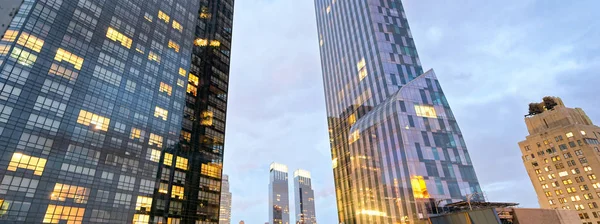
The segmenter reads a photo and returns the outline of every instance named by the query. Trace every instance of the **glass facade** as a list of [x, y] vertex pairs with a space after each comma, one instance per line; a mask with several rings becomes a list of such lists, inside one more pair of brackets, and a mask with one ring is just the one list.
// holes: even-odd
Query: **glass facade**
[[344, 223], [416, 223], [434, 213], [436, 205], [464, 200], [466, 195], [481, 192], [463, 137], [439, 83], [433, 71], [423, 72], [403, 8], [401, 0], [375, 1], [341, 1], [315, 0], [331, 148], [339, 222]]
[[312, 188], [310, 172], [303, 170], [296, 170], [294, 173], [294, 188], [295, 200], [296, 222], [298, 224], [316, 224], [317, 222], [315, 212], [315, 201], [314, 192]]
[[[25, 0], [0, 42], [0, 144], [3, 149], [0, 153], [0, 222], [21, 223], [217, 223], [220, 191], [222, 157], [233, 5], [233, 0], [163, 0]], [[199, 39], [209, 39], [209, 45], [197, 45]]]
[[275, 163], [270, 164], [270, 172], [269, 195], [269, 223], [274, 224], [290, 224], [289, 209], [289, 201], [288, 178], [288, 169], [286, 165]]

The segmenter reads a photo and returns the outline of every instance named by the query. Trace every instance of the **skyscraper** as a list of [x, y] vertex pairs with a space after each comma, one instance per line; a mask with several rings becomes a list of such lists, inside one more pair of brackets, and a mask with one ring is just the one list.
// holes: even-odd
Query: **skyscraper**
[[423, 72], [408, 23], [400, 0], [384, 1], [369, 1], [365, 0], [347, 1], [315, 0], [331, 149], [337, 200], [339, 223], [393, 223], [414, 222], [432, 213], [434, 205], [441, 200], [441, 204], [465, 199], [465, 195], [480, 192], [480, 187], [460, 130], [433, 70]]
[[524, 118], [529, 134], [524, 141], [518, 143], [523, 155], [522, 159], [537, 194], [539, 204], [542, 208], [553, 209], [568, 209], [577, 210], [581, 219], [585, 223], [595, 223], [600, 222], [600, 192], [600, 184], [594, 172], [600, 170], [600, 141], [600, 127], [594, 125], [582, 109], [566, 107], [560, 98], [550, 97], [545, 97], [542, 103], [534, 103], [530, 104], [529, 114]]
[[296, 224], [316, 224], [315, 206], [314, 197], [314, 192], [312, 188], [311, 180], [311, 176], [309, 171], [301, 170], [296, 170], [294, 173], [294, 186], [296, 218]]
[[289, 204], [288, 181], [288, 167], [285, 165], [276, 163], [272, 163], [270, 166], [269, 198], [269, 222], [272, 224], [289, 224], [290, 220], [289, 215]]
[[[135, 223], [161, 222], [182, 223], [218, 223], [218, 216], [222, 154], [222, 136], [224, 132], [224, 116], [233, 0], [206, 1], [74, 0], [53, 1], [43, 0], [24, 0], [0, 42], [0, 144], [3, 149], [0, 153], [0, 222], [21, 223]], [[197, 80], [202, 80], [198, 93], [188, 83], [201, 83]], [[217, 112], [210, 113], [210, 106], [217, 107]]]
[[229, 182], [228, 177], [227, 175], [223, 175], [221, 187], [221, 196], [220, 205], [219, 224], [230, 224], [231, 222], [231, 211], [232, 195], [230, 191], [229, 190]]

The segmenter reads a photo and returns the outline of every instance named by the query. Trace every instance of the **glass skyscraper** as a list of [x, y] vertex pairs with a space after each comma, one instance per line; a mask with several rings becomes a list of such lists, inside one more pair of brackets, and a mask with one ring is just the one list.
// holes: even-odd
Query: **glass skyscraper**
[[233, 8], [233, 0], [118, 0], [24, 0], [0, 42], [0, 144], [3, 149], [0, 153], [0, 222], [24, 223], [218, 223], [223, 143]]
[[296, 170], [294, 173], [294, 190], [295, 200], [296, 222], [298, 224], [316, 224], [315, 203], [314, 190], [312, 189], [311, 176], [309, 171], [303, 170]]
[[288, 167], [285, 165], [276, 163], [272, 163], [270, 167], [269, 198], [269, 223], [274, 224], [290, 224], [289, 209], [289, 201], [288, 178]]
[[460, 130], [433, 70], [423, 72], [402, 4], [400, 0], [372, 1], [315, 0], [318, 29], [333, 167], [335, 182], [339, 222], [347, 224], [358, 223], [415, 223], [433, 213], [435, 205], [465, 200], [465, 196], [481, 190]]

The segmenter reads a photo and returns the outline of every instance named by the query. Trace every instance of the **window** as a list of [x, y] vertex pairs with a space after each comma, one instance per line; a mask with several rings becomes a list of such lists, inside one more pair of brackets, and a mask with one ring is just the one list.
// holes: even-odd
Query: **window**
[[171, 40], [169, 40], [168, 45], [168, 47], [173, 49], [176, 51], [174, 52], [179, 52], [180, 48], [179, 44], [178, 44]]
[[560, 158], [560, 156], [553, 156], [555, 157], [551, 157], [553, 162], [562, 160]]
[[170, 17], [166, 14], [163, 12], [159, 10], [158, 14], [158, 18], [162, 20], [167, 23], [170, 21]]
[[161, 136], [151, 133], [150, 134], [149, 145], [155, 145], [160, 148], [161, 146], [162, 148], [163, 138]]
[[568, 176], [569, 175], [567, 171], [563, 171], [559, 173], [560, 178], [561, 177]]
[[587, 159], [585, 158], [579, 158], [580, 163], [585, 164], [587, 163]]
[[184, 187], [173, 185], [172, 188], [171, 196], [172, 198], [183, 199], [184, 191]]
[[217, 40], [211, 40], [209, 45], [213, 47], [218, 47], [220, 46], [220, 42]]
[[548, 201], [550, 205], [554, 205], [555, 204], [554, 200], [550, 200]]
[[16, 171], [18, 167], [19, 168], [24, 169], [33, 170], [35, 175], [41, 176], [44, 170], [45, 165], [47, 161], [46, 159], [30, 156], [21, 153], [15, 152], [12, 157], [7, 170], [12, 171]]
[[159, 192], [165, 194], [169, 193], [168, 192], [168, 184], [166, 183], [160, 183], [159, 186]]
[[562, 181], [564, 185], [568, 185], [573, 183], [571, 179], [567, 179]]
[[584, 137], [586, 134], [586, 132], [582, 130], [580, 132]]
[[132, 198], [132, 195], [120, 193], [116, 193], [115, 196], [114, 202], [113, 203], [113, 207], [117, 208], [118, 207], [123, 207], [127, 209], [130, 207], [130, 203]]
[[186, 158], [181, 157], [177, 156], [176, 164], [176, 168], [183, 169], [183, 170], [187, 170], [188, 168], [188, 159]]
[[89, 189], [83, 187], [67, 185], [65, 184], [56, 183], [50, 198], [51, 200], [64, 201], [68, 198], [72, 198], [75, 203], [87, 203], [87, 201], [89, 194]]
[[584, 194], [584, 198], [587, 200], [593, 199], [593, 194], [591, 193], [587, 193], [589, 194]]
[[187, 91], [185, 92], [192, 94], [194, 96], [198, 95], [197, 94], [197, 88], [195, 86], [191, 85], [187, 85]]
[[160, 86], [159, 92], [163, 92], [167, 93], [167, 95], [171, 96], [172, 92], [172, 87], [169, 85], [163, 82], [162, 83], [161, 81]]
[[160, 118], [161, 118], [166, 121], [168, 116], [168, 111], [164, 109], [157, 106], [155, 108], [154, 116]]
[[552, 186], [555, 187], [559, 187], [560, 186], [558, 182], [559, 181], [556, 181], [552, 183]]
[[535, 169], [535, 173], [537, 174], [541, 174], [541, 171], [539, 169]]
[[150, 208], [152, 204], [152, 198], [148, 197], [140, 196], [137, 197], [136, 206], [136, 210], [140, 211], [150, 211]]
[[83, 64], [84, 60], [84, 59], [73, 54], [61, 48], [59, 48], [54, 59], [55, 60], [59, 62], [62, 62], [63, 60], [70, 63], [74, 66], [75, 69], [80, 70]]
[[574, 136], [572, 132], [568, 132], [567, 134], [566, 132], [566, 137], [569, 138], [570, 138]]
[[594, 174], [591, 174], [587, 175], [590, 180], [596, 180], [596, 176]]
[[163, 159], [163, 164], [168, 166], [172, 166], [173, 159], [173, 155], [169, 153], [165, 153], [164, 160]]
[[589, 190], [589, 187], [586, 185], [581, 185], [580, 188], [581, 191], [585, 191]]
[[[0, 186], [0, 194], [6, 195], [10, 191], [24, 192], [26, 197], [32, 197], [35, 195], [37, 186], [38, 186], [39, 180], [32, 179], [21, 177], [16, 177], [8, 175], [5, 175]], [[0, 218], [3, 209], [0, 206]], [[1, 202], [0, 200], [0, 204], [2, 204]]]
[[584, 166], [584, 171], [586, 171], [587, 172], [592, 170], [593, 169], [589, 166]]
[[551, 171], [552, 170], [550, 166], [548, 166], [544, 168], [546, 172]]
[[598, 208], [598, 206], [596, 202], [591, 202], [593, 203], [588, 203], [589, 208], [591, 209]]
[[199, 85], [199, 78], [193, 74], [190, 73], [189, 78], [188, 76], [188, 81], [193, 84], [197, 86]]
[[545, 194], [547, 197], [551, 197], [552, 195], [553, 194], [549, 191], [545, 192]]
[[119, 32], [111, 27], [109, 27], [107, 31], [106, 37], [113, 41], [120, 42], [122, 46], [124, 46], [129, 49], [131, 48], [132, 43], [132, 39]]
[[136, 179], [135, 177], [128, 176], [124, 175], [120, 175], [119, 177], [118, 188], [119, 189], [132, 191], [134, 187]]
[[153, 16], [146, 12], [145, 13], [144, 17], [147, 21], [152, 22], [153, 20]]
[[570, 153], [565, 153], [564, 156], [565, 159], [571, 158], [572, 157]]
[[210, 163], [211, 164], [202, 164], [201, 167], [201, 174], [204, 175], [212, 177], [219, 178], [221, 177], [221, 168], [219, 165]]
[[158, 55], [152, 51], [149, 51], [148, 59], [152, 61], [157, 61], [155, 62], [160, 63], [161, 59], [159, 55]]
[[579, 196], [571, 196], [571, 201], [574, 201], [572, 202], [576, 201], [580, 201], [581, 200]]
[[199, 46], [206, 46], [208, 45], [208, 41], [209, 40], [205, 39], [198, 38], [194, 40], [194, 45]]
[[542, 187], [544, 189], [548, 189], [549, 188], [548, 184], [543, 184]]
[[48, 205], [48, 207], [43, 220], [43, 223], [63, 223], [60, 221], [66, 221], [66, 223], [75, 224], [81, 224], [82, 222], [85, 209], [83, 208], [72, 207], [55, 205]]
[[31, 35], [25, 32], [23, 32], [20, 36], [17, 42], [17, 44], [18, 44], [39, 53], [40, 52], [43, 45], [44, 45], [44, 40], [40, 39], [33, 35]]
[[559, 190], [555, 190], [555, 194], [558, 195], [562, 195], [563, 193], [563, 192], [560, 188]]
[[109, 126], [110, 120], [111, 119], [89, 112], [84, 110], [80, 110], [79, 117], [78, 115], [77, 123], [82, 124], [87, 126], [91, 126], [95, 129], [104, 130], [102, 131], [107, 131]]
[[175, 20], [173, 20], [172, 27], [180, 32], [182, 32], [183, 28], [181, 24]]
[[134, 214], [134, 215], [133, 219], [132, 224], [145, 224], [150, 223], [150, 216], [148, 215], [138, 214]]
[[416, 105], [414, 106], [417, 116], [423, 117], [436, 118], [437, 118], [436, 112], [434, 107], [425, 105]]
[[159, 162], [161, 153], [161, 151], [154, 149], [149, 149], [150, 153], [150, 156], [149, 160], [155, 162]]
[[16, 62], [22, 65], [31, 67], [36, 61], [37, 60], [37, 56], [29, 52], [18, 47], [14, 47], [12, 52], [10, 56], [18, 61]]
[[577, 156], [583, 155], [583, 154], [582, 150], [576, 150], [575, 153]]
[[548, 177], [548, 179], [552, 180], [550, 179], [555, 179], [556, 177], [556, 175], [554, 174], [549, 174]]
[[593, 188], [596, 189], [600, 188], [600, 183], [596, 183], [592, 184]]
[[573, 187], [569, 187], [568, 189], [567, 187], [567, 192], [570, 193], [575, 193], [576, 191], [577, 190]]
[[186, 76], [187, 72], [185, 69], [181, 68], [179, 68], [179, 74], [184, 77]]

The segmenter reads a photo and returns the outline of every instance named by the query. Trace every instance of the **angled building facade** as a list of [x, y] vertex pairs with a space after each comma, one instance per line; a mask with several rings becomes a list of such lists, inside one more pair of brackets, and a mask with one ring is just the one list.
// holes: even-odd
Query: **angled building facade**
[[414, 223], [426, 218], [438, 203], [442, 204], [464, 200], [466, 195], [481, 192], [480, 187], [459, 127], [433, 70], [423, 71], [401, 1], [369, 1], [365, 0], [349, 1], [315, 0], [331, 149], [339, 219], [339, 223]]
[[270, 166], [269, 198], [269, 222], [272, 224], [290, 224], [289, 209], [289, 200], [288, 177], [288, 167], [285, 165], [276, 163], [272, 163]]
[[[0, 143], [3, 149], [0, 153], [0, 223], [218, 223], [224, 124], [233, 0], [210, 1], [68, 0], [24, 0], [0, 41]], [[210, 114], [210, 106], [219, 108]], [[198, 91], [193, 93], [193, 82]]]
[[219, 224], [230, 224], [231, 222], [231, 213], [232, 199], [232, 195], [229, 189], [229, 179], [227, 175], [223, 175], [221, 189], [220, 210], [219, 220]]
[[296, 170], [294, 173], [294, 184], [295, 204], [296, 220], [296, 224], [317, 224], [316, 219], [314, 190], [312, 189], [311, 176], [309, 171], [303, 170]]
[[560, 98], [550, 97], [545, 97], [542, 103], [536, 103], [530, 104], [530, 111], [525, 120], [529, 134], [524, 141], [519, 142], [523, 161], [537, 195], [539, 204], [544, 209], [563, 209], [576, 210], [583, 223], [600, 223], [600, 182], [595, 174], [600, 168], [600, 128], [594, 124], [581, 108], [567, 108]]

